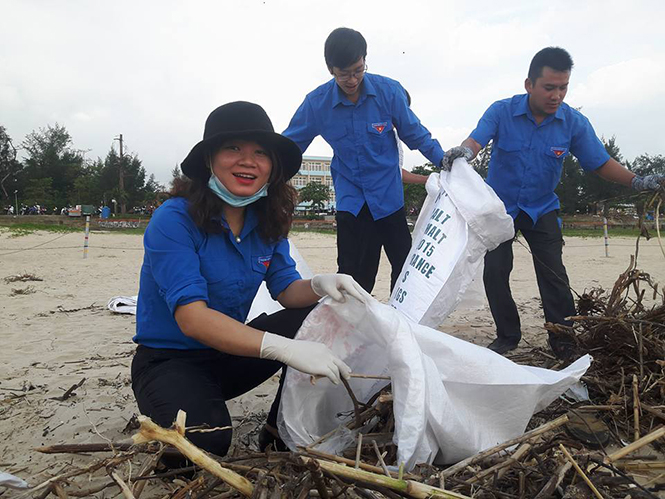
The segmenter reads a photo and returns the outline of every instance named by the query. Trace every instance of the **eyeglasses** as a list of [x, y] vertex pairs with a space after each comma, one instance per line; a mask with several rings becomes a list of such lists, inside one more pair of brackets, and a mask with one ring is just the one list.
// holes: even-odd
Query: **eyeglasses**
[[337, 74], [333, 73], [336, 78], [341, 82], [345, 82], [353, 78], [357, 79], [357, 80], [361, 79], [367, 71], [368, 67], [366, 63], [363, 68], [356, 71], [352, 73], [344, 72]]

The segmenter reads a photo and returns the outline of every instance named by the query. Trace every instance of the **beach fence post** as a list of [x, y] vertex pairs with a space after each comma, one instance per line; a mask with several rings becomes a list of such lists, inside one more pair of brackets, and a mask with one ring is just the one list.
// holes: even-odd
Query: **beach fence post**
[[85, 259], [87, 258], [89, 241], [89, 234], [90, 216], [86, 214], [85, 234], [84, 245], [83, 258]]
[[603, 217], [604, 235], [605, 256], [609, 258], [609, 246], [608, 227], [608, 222], [606, 217]]

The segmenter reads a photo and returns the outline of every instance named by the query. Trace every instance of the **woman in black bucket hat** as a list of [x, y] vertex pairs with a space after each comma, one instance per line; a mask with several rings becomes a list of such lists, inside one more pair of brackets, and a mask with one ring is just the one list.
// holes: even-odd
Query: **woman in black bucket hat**
[[[262, 107], [248, 102], [232, 102], [215, 109], [206, 120], [203, 139], [195, 145], [181, 166], [188, 179], [176, 179], [170, 198], [154, 213], [144, 236], [145, 255], [141, 272], [135, 341], [139, 345], [132, 364], [132, 386], [140, 411], [162, 426], [171, 426], [180, 408], [187, 413], [187, 426], [230, 427], [232, 422], [225, 402], [256, 387], [286, 365], [309, 374], [326, 376], [336, 384], [350, 369], [323, 344], [292, 339], [309, 311], [323, 295], [343, 302], [349, 294], [362, 301], [367, 295], [350, 276], [331, 274], [316, 275], [310, 280], [302, 280], [289, 253], [288, 234], [296, 201], [296, 191], [286, 183], [300, 168], [301, 152], [295, 143], [276, 132]], [[225, 455], [231, 443], [231, 430], [223, 429], [210, 432], [193, 432], [186, 435], [194, 444], [217, 455]], [[245, 325], [250, 306], [263, 281], [272, 295], [285, 309], [271, 315], [263, 314]], [[278, 438], [276, 424], [279, 390], [258, 443], [263, 448]]]

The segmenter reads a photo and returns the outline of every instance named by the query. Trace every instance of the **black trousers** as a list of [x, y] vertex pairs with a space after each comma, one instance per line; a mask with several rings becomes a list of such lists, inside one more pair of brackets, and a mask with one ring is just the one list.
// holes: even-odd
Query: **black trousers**
[[378, 270], [381, 251], [383, 246], [391, 265], [391, 292], [397, 280], [411, 249], [411, 237], [406, 220], [404, 208], [382, 219], [374, 220], [366, 203], [356, 217], [349, 212], [340, 211], [336, 213], [337, 229], [338, 273], [351, 275], [367, 292], [371, 292], [374, 286]]
[[[557, 216], [557, 211], [550, 212], [542, 216], [534, 226], [530, 217], [521, 210], [514, 222], [515, 232], [520, 231], [524, 236], [532, 253], [535, 270], [546, 322], [570, 325], [564, 318], [575, 314], [575, 305], [569, 286], [569, 280], [562, 259], [563, 239]], [[521, 330], [519, 314], [511, 293], [509, 279], [513, 266], [512, 240], [501, 244], [497, 249], [487, 253], [485, 257], [484, 284], [492, 315], [496, 324], [498, 337], [517, 342], [521, 339]]]
[[[163, 427], [170, 427], [175, 420], [178, 410], [183, 409], [187, 414], [186, 426], [206, 425], [210, 427], [231, 426], [231, 418], [225, 402], [254, 388], [275, 374], [284, 365], [276, 361], [230, 355], [214, 350], [191, 350], [157, 349], [139, 345], [132, 362], [132, 386], [141, 414], [146, 415]], [[263, 314], [247, 324], [254, 328], [293, 338], [307, 315], [314, 306], [302, 309], [287, 309], [269, 315]], [[218, 456], [224, 456], [230, 447], [232, 435], [231, 429], [206, 433], [187, 433], [187, 437], [196, 445]], [[267, 422], [275, 427], [282, 384], [281, 382], [269, 413]]]

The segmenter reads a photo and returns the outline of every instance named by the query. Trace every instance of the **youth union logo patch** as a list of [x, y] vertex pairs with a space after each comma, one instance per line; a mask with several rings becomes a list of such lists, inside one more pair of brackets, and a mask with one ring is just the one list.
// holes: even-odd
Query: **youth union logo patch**
[[551, 151], [553, 152], [556, 157], [560, 157], [566, 153], [567, 151], [567, 149], [566, 148], [558, 147], [551, 147]]
[[380, 134], [383, 132], [387, 125], [386, 121], [381, 123], [373, 123], [371, 126]]
[[262, 265], [267, 269], [269, 266], [271, 261], [271, 257], [258, 257], [258, 263]]

